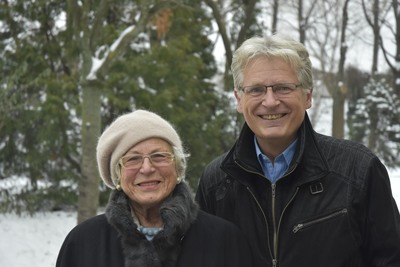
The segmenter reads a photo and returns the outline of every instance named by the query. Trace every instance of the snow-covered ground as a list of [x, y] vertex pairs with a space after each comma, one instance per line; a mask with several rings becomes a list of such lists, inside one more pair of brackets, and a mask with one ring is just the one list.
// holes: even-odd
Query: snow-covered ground
[[0, 266], [19, 267], [50, 267], [55, 266], [57, 256], [61, 245], [66, 235], [76, 222], [76, 214], [71, 212], [48, 212], [37, 214], [33, 216], [26, 215], [21, 217], [14, 214], [0, 214]]
[[[72, 212], [48, 212], [36, 214], [32, 217], [28, 216], [19, 217], [13, 214], [0, 215], [0, 266], [15, 267], [50, 267], [55, 266], [57, 255], [60, 247], [66, 235], [73, 226], [74, 228], [76, 221], [76, 214]], [[400, 206], [400, 169], [390, 171], [392, 188], [398, 206]]]
[[[72, 212], [48, 212], [37, 214], [33, 216], [26, 215], [21, 217], [14, 214], [0, 214], [0, 266], [9, 267], [50, 267], [55, 266], [57, 256], [61, 245], [66, 235], [76, 225], [76, 213]], [[330, 112], [331, 108], [328, 102], [326, 103], [317, 111], [320, 115], [318, 121], [313, 122], [317, 131], [329, 135], [330, 127]], [[398, 206], [400, 206], [400, 169], [389, 170], [393, 194]]]
[[398, 207], [400, 210], [400, 169], [396, 169], [398, 170], [389, 170], [389, 174], [391, 179], [391, 183], [393, 195], [396, 201]]

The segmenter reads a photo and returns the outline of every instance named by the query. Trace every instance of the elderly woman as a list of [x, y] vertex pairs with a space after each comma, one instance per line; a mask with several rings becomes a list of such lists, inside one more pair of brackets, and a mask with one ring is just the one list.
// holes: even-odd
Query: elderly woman
[[97, 152], [97, 160], [101, 177], [106, 185], [113, 189], [105, 213], [92, 218], [76, 226], [67, 236], [60, 251], [57, 261], [56, 267], [83, 267], [87, 266], [106, 267], [131, 267], [180, 266], [191, 267], [252, 266], [249, 250], [246, 242], [241, 233], [234, 225], [224, 220], [199, 210], [193, 198], [193, 194], [184, 180], [186, 165], [186, 160], [180, 138], [172, 126], [165, 120], [156, 114], [148, 111], [138, 110], [119, 117], [105, 130], [98, 141]]

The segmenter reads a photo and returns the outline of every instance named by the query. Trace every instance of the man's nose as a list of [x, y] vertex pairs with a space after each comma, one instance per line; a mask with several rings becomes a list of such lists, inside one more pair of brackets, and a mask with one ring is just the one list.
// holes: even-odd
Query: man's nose
[[263, 99], [262, 104], [266, 106], [273, 106], [279, 104], [279, 100], [274, 92], [273, 93], [272, 87], [267, 87], [265, 94], [262, 99]]

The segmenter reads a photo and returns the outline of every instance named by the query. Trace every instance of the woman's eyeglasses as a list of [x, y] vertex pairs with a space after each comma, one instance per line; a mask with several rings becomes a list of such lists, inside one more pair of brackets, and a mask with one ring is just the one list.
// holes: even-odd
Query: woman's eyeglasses
[[139, 154], [129, 154], [122, 157], [119, 161], [119, 162], [124, 168], [129, 169], [139, 169], [142, 165], [143, 162], [145, 158], [149, 159], [153, 166], [157, 167], [161, 167], [170, 165], [174, 159], [175, 158], [173, 154], [169, 152], [154, 152], [156, 153], [146, 154], [145, 155]]

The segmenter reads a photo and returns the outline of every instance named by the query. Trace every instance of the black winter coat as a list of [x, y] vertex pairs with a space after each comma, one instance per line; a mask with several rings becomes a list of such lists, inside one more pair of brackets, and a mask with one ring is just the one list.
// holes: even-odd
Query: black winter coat
[[314, 132], [307, 115], [299, 131], [297, 151], [285, 175], [273, 185], [265, 176], [256, 157], [254, 142], [254, 134], [246, 124], [236, 143], [228, 153], [216, 159], [207, 166], [201, 178], [196, 197], [201, 209], [231, 221], [240, 227], [248, 238], [255, 262], [255, 266], [305, 267], [352, 267], [371, 266], [400, 267], [400, 219], [399, 212], [391, 192], [390, 181], [385, 167], [375, 155], [362, 145], [349, 141], [321, 135]]
[[235, 225], [222, 219], [198, 210], [186, 185], [181, 182], [176, 188], [172, 197], [165, 202], [160, 210], [164, 223], [164, 229], [157, 234], [152, 241], [148, 241], [143, 234], [138, 231], [131, 215], [127, 197], [123, 192], [113, 191], [105, 214], [94, 217], [76, 226], [67, 236], [61, 248], [57, 261], [56, 267], [154, 267], [158, 266], [169, 267], [173, 266], [182, 267], [232, 267], [253, 266], [247, 242], [245, 238]]

